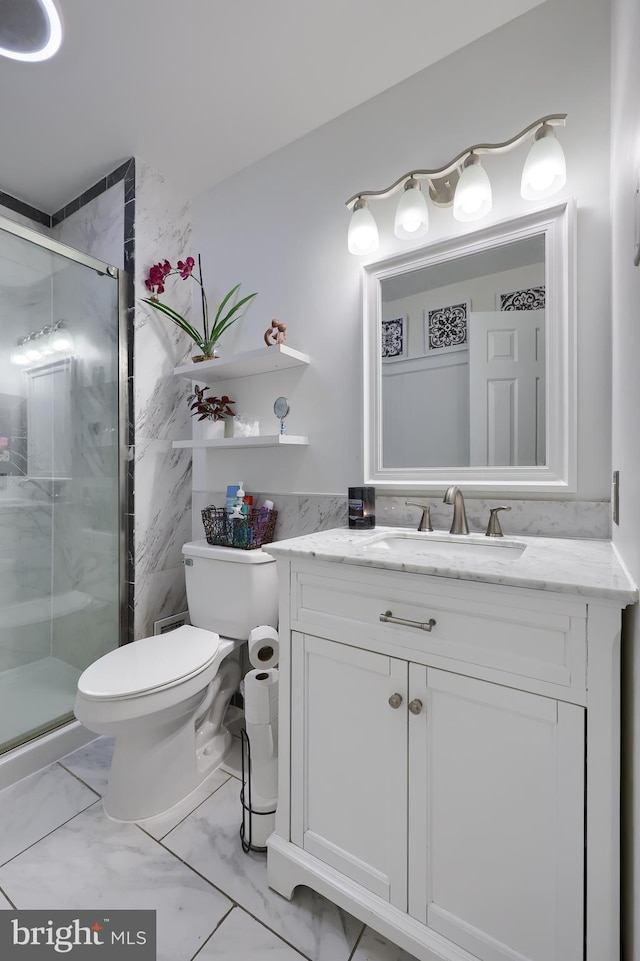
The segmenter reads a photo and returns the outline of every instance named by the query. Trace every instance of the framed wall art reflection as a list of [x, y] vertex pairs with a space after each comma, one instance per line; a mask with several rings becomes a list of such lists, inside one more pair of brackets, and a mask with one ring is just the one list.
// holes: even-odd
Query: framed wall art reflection
[[381, 356], [383, 361], [391, 361], [406, 358], [407, 354], [407, 333], [406, 314], [398, 317], [381, 321]]
[[425, 354], [443, 353], [467, 348], [467, 326], [469, 310], [468, 301], [424, 310], [424, 330]]

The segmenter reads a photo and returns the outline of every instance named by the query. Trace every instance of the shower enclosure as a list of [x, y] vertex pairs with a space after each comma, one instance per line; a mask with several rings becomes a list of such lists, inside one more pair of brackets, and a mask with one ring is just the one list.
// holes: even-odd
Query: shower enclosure
[[126, 353], [120, 324], [118, 270], [0, 217], [0, 755], [71, 720], [77, 680], [84, 667], [118, 645], [124, 626], [124, 496], [123, 459], [119, 456], [126, 385]]

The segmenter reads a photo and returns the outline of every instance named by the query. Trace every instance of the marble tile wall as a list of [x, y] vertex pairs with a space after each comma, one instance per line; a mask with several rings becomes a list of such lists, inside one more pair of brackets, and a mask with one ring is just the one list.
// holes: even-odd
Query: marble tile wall
[[121, 180], [73, 211], [69, 213], [52, 228], [50, 234], [56, 240], [119, 268], [124, 267], [124, 182]]
[[[54, 283], [54, 310], [66, 320], [74, 338], [75, 368], [73, 391], [73, 475], [68, 487], [66, 501], [57, 507], [54, 518], [55, 567], [53, 589], [56, 595], [74, 589], [92, 600], [73, 614], [55, 620], [53, 625], [52, 654], [81, 669], [118, 644], [118, 541], [119, 515], [118, 492], [118, 337], [117, 284], [113, 279], [75, 265], [57, 274]], [[124, 189], [122, 180], [78, 208], [52, 228], [54, 239], [120, 268], [124, 261]]]
[[0, 190], [0, 215], [20, 225], [29, 227], [48, 236], [50, 235], [51, 229], [51, 218], [44, 214], [6, 194]]
[[[180, 545], [191, 536], [191, 451], [173, 451], [172, 440], [190, 437], [191, 428], [186, 400], [190, 384], [173, 376], [173, 368], [186, 360], [191, 351], [191, 341], [163, 316], [139, 301], [148, 294], [144, 284], [150, 265], [166, 258], [173, 262], [192, 253], [191, 204], [156, 171], [143, 161], [136, 160], [135, 209], [135, 316], [134, 382], [135, 472], [134, 550], [135, 554], [134, 635], [138, 638], [153, 633], [153, 622], [157, 619], [187, 609]], [[182, 315], [190, 315], [193, 282], [170, 277], [164, 300]]]
[[[50, 491], [41, 489], [24, 478], [27, 471], [27, 406], [24, 373], [10, 363], [10, 353], [17, 344], [17, 339], [32, 330], [41, 328], [49, 319], [45, 301], [47, 286], [45, 281], [16, 285], [9, 269], [8, 273], [3, 269], [0, 284], [0, 310], [2, 317], [2, 354], [0, 358], [0, 379], [2, 386], [0, 421], [0, 434], [8, 438], [8, 448], [2, 448], [10, 460], [0, 462], [0, 610], [0, 671], [16, 668], [49, 655], [51, 648], [51, 625], [46, 621], [29, 617], [30, 605], [49, 592], [52, 574], [51, 551], [53, 512]], [[47, 234], [47, 228], [28, 217], [0, 204], [0, 214], [13, 221]], [[15, 239], [15, 251], [18, 262], [24, 247], [24, 241]]]
[[[610, 538], [610, 506], [609, 502], [508, 500], [497, 497], [492, 499], [466, 498], [466, 507], [470, 530], [485, 531], [490, 508], [505, 502], [512, 507], [511, 512], [500, 515], [504, 534], [535, 535], [551, 537]], [[272, 500], [279, 514], [274, 537], [279, 540], [347, 525], [347, 506], [346, 495], [285, 494], [270, 492], [254, 492], [246, 485], [249, 493], [257, 494], [259, 504], [266, 498]], [[442, 495], [412, 495], [398, 496], [378, 493], [376, 497], [376, 519], [379, 526], [411, 528], [417, 526], [421, 513], [415, 508], [404, 505], [407, 500], [431, 504], [434, 529], [448, 530], [451, 522], [451, 508], [442, 503]], [[225, 492], [194, 490], [192, 537], [198, 539], [205, 537], [200, 511], [209, 505], [224, 506]]]
[[[512, 511], [500, 514], [501, 524], [505, 534], [578, 538], [610, 538], [610, 502], [529, 500], [505, 499], [500, 495], [490, 498], [466, 498], [466, 509], [470, 530], [485, 531], [488, 521], [490, 508], [503, 504], [510, 506]], [[417, 525], [421, 513], [416, 508], [404, 506], [406, 500], [431, 504], [433, 528], [448, 530], [451, 524], [452, 508], [442, 502], [442, 494], [421, 496], [415, 495], [406, 496], [376, 495], [376, 516], [378, 524], [385, 526], [412, 527]]]
[[[191, 342], [165, 319], [140, 303], [149, 266], [160, 259], [176, 260], [191, 253], [191, 214], [189, 202], [144, 161], [131, 160], [49, 219], [10, 199], [0, 211], [13, 220], [34, 227], [68, 245], [131, 272], [128, 300], [130, 322], [129, 365], [130, 377], [130, 478], [129, 523], [133, 531], [129, 586], [132, 638], [152, 633], [154, 619], [186, 609], [181, 547], [191, 535], [191, 457], [188, 451], [173, 451], [172, 439], [191, 436], [185, 399], [190, 385], [173, 377], [173, 368], [189, 355]], [[78, 466], [68, 498], [69, 510], [58, 505], [54, 532], [60, 555], [57, 579], [69, 580], [74, 589], [95, 591], [108, 577], [115, 558], [111, 550], [91, 550], [87, 531], [102, 533], [111, 527], [116, 506], [113, 487], [104, 478], [113, 475], [116, 452], [112, 382], [118, 373], [103, 359], [113, 351], [116, 332], [97, 313], [95, 303], [85, 305], [82, 329], [78, 328], [77, 424], [74, 448]], [[192, 284], [178, 280], [170, 293], [171, 305], [186, 316], [191, 309]], [[81, 658], [65, 627], [55, 651], [79, 667]], [[74, 308], [72, 297], [67, 299], [63, 282], [57, 308], [69, 317]], [[113, 613], [91, 611], [107, 625], [113, 642]], [[95, 638], [94, 622], [89, 621], [79, 635]], [[109, 646], [106, 636], [96, 642], [98, 653]], [[111, 603], [98, 592], [93, 600]]]
[[[0, 636], [0, 670], [53, 654], [81, 668], [118, 643], [118, 538], [114, 533], [107, 549], [95, 540], [98, 531], [118, 529], [117, 450], [118, 327], [116, 281], [102, 277], [82, 265], [57, 260], [52, 278], [0, 291], [4, 315], [14, 319], [20, 330], [6, 331], [12, 344], [15, 337], [64, 317], [73, 335], [75, 352], [72, 397], [72, 478], [66, 482], [15, 478], [5, 496], [18, 503], [2, 513], [3, 559], [11, 568], [5, 587], [11, 586]], [[16, 210], [0, 208], [9, 219], [34, 228], [78, 250], [121, 267], [124, 261], [124, 190], [122, 180], [73, 210], [52, 229]], [[35, 617], [22, 623], [21, 606], [54, 596], [68, 598], [73, 590], [79, 602], [84, 594], [91, 601], [77, 612], [44, 622]], [[7, 364], [3, 382], [24, 393], [24, 374]]]
[[36, 494], [35, 489], [30, 491], [24, 487], [25, 481], [13, 476], [0, 495], [0, 526], [2, 533], [0, 544], [0, 651], [0, 672], [18, 667], [49, 655], [51, 648], [51, 624], [43, 620], [34, 621], [30, 612], [32, 603], [47, 593], [51, 578], [51, 552], [42, 548], [51, 543], [53, 524], [52, 504], [43, 496], [31, 500], [29, 494]]

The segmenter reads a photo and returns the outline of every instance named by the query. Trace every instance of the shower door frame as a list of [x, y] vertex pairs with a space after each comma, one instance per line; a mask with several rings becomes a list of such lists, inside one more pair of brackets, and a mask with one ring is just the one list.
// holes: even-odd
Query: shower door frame
[[130, 633], [130, 608], [128, 596], [128, 584], [133, 582], [133, 572], [127, 569], [133, 554], [130, 543], [131, 534], [130, 523], [130, 500], [133, 490], [132, 465], [129, 460], [128, 454], [130, 447], [130, 383], [133, 372], [130, 368], [132, 361], [129, 350], [129, 342], [127, 288], [127, 275], [125, 270], [115, 267], [42, 234], [38, 230], [19, 224], [0, 215], [0, 229], [91, 269], [102, 275], [113, 277], [117, 282], [118, 344], [117, 350], [118, 390], [118, 505], [119, 509], [118, 550], [119, 647], [128, 641]]

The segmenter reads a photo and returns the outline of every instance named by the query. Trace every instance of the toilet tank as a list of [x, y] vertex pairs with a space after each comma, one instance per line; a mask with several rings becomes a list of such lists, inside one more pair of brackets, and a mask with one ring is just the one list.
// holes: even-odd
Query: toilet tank
[[213, 546], [203, 539], [184, 544], [182, 550], [184, 558], [188, 608], [192, 625], [230, 638], [247, 639], [251, 630], [260, 625], [278, 626], [278, 591], [275, 559], [258, 549], [246, 550], [237, 548]]

